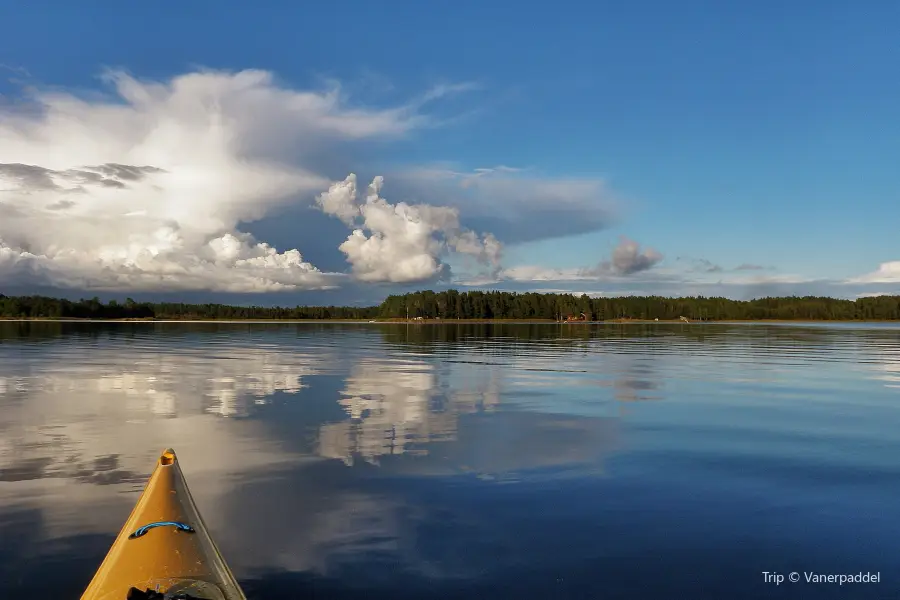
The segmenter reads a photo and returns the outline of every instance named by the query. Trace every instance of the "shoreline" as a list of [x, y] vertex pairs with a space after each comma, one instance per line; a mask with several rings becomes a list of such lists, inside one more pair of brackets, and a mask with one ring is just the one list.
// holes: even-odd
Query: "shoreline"
[[0, 317], [0, 322], [95, 323], [171, 323], [270, 324], [306, 324], [321, 323], [336, 324], [340, 323], [351, 324], [392, 325], [406, 324], [413, 325], [489, 324], [510, 324], [573, 325], [606, 325], [610, 324], [627, 325], [669, 325], [678, 324], [687, 325], [710, 324], [748, 324], [763, 323], [830, 324], [872, 324], [900, 323], [900, 320], [794, 319], [749, 319], [699, 320], [683, 321], [679, 319], [657, 320], [635, 319], [613, 319], [597, 321], [558, 321], [550, 319], [425, 319], [419, 320], [400, 318], [377, 319], [195, 319], [135, 318], [112, 319], [28, 317], [18, 318]]

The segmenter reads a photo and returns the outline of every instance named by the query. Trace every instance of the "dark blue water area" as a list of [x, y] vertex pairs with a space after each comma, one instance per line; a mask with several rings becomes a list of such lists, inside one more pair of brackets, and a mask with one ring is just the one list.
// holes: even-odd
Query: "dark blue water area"
[[[249, 599], [340, 598], [551, 598], [900, 598], [900, 409], [900, 342], [896, 328], [738, 325], [641, 327], [218, 325], [163, 324], [23, 327], [0, 324], [0, 598], [79, 598], [142, 490], [160, 448], [175, 447], [196, 502]], [[809, 574], [880, 573], [879, 583], [807, 583]]]

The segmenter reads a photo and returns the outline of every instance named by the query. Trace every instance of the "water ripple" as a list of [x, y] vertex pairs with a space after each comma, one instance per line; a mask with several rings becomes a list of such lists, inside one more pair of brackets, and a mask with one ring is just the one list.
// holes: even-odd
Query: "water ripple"
[[[403, 589], [427, 598], [452, 585], [464, 596], [492, 597], [490, 590], [519, 589], [521, 597], [550, 597], [542, 578], [554, 572], [553, 597], [636, 597], [635, 581], [654, 580], [650, 596], [706, 598], [702, 581], [672, 575], [683, 570], [715, 567], [747, 583], [762, 570], [793, 567], [887, 569], [900, 548], [894, 498], [900, 491], [900, 410], [900, 328], [867, 326], [701, 325], [383, 325], [188, 323], [0, 323], [0, 540], [15, 540], [15, 553], [0, 546], [0, 598], [24, 594], [22, 573], [32, 565], [99, 564], [110, 537], [125, 519], [160, 447], [176, 446], [205, 515], [227, 557], [249, 589], [278, 598], [326, 586], [334, 597], [396, 595]], [[764, 597], [770, 590], [750, 584], [719, 589], [718, 597]], [[80, 578], [66, 576], [53, 594], [77, 597]]]

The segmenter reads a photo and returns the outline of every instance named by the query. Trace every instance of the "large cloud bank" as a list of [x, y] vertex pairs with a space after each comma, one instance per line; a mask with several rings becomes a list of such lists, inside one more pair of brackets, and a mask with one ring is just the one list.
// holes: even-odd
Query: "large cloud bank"
[[[256, 220], [291, 202], [308, 202], [332, 183], [305, 166], [318, 148], [341, 142], [401, 135], [425, 121], [416, 111], [422, 103], [370, 111], [346, 106], [337, 89], [319, 93], [280, 88], [266, 71], [243, 71], [238, 73], [200, 72], [177, 77], [166, 83], [144, 82], [120, 72], [106, 76], [114, 94], [84, 98], [57, 92], [36, 92], [25, 110], [0, 106], [0, 277], [8, 281], [97, 290], [208, 290], [245, 292], [331, 288], [347, 275], [323, 272], [305, 260], [298, 248], [281, 251], [238, 230], [240, 223]], [[491, 236], [480, 238], [460, 228], [455, 210], [443, 207], [390, 205], [381, 199], [369, 200], [356, 208], [360, 226], [341, 247], [359, 278], [368, 281], [410, 281], [431, 276], [443, 267], [437, 257], [448, 249], [495, 261], [499, 247]], [[444, 93], [439, 89], [425, 97], [428, 101]]]

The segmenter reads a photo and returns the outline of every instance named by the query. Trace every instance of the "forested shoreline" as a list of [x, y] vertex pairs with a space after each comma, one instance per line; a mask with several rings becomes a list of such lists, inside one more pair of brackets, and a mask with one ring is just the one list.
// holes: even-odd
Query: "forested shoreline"
[[104, 303], [97, 298], [75, 301], [39, 296], [0, 296], [0, 318], [91, 319], [239, 320], [406, 319], [464, 319], [559, 320], [571, 315], [584, 315], [586, 320], [596, 321], [626, 319], [641, 320], [673, 320], [683, 317], [693, 320], [715, 321], [734, 320], [900, 320], [900, 296], [882, 296], [849, 300], [821, 297], [773, 297], [742, 301], [718, 297], [676, 297], [644, 296], [592, 298], [585, 295], [469, 291], [448, 290], [439, 292], [427, 291], [388, 296], [380, 305], [367, 307], [325, 306], [270, 307], [203, 304], [134, 302], [130, 297], [122, 303], [114, 300]]

